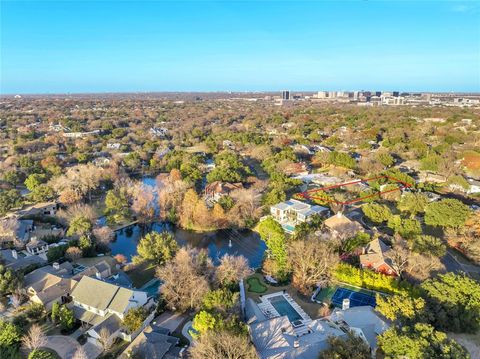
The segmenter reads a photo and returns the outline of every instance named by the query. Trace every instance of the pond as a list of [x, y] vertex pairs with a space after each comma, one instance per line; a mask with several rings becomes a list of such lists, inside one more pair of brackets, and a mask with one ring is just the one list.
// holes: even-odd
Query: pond
[[[156, 222], [151, 226], [150, 231], [160, 232], [169, 231], [173, 233], [179, 246], [185, 246], [189, 245], [195, 248], [206, 249], [214, 264], [218, 264], [222, 256], [226, 254], [237, 255], [242, 255], [247, 258], [251, 267], [256, 268], [260, 267], [266, 247], [265, 243], [256, 232], [249, 230], [244, 230], [224, 229], [216, 231], [199, 233], [184, 230], [164, 222]], [[134, 225], [129, 227], [116, 231], [116, 238], [110, 245], [113, 255], [118, 254], [123, 254], [130, 260], [132, 256], [137, 254], [136, 249], [138, 242], [148, 231], [143, 233], [139, 225]]]
[[[148, 230], [143, 232], [139, 225], [135, 225], [116, 231], [116, 238], [110, 245], [113, 255], [118, 254], [124, 254], [129, 260], [137, 253], [136, 249], [139, 239], [150, 231], [160, 232], [165, 231], [169, 231], [173, 233], [179, 246], [189, 246], [201, 249], [206, 249], [214, 264], [218, 264], [222, 256], [226, 254], [237, 255], [242, 255], [247, 258], [251, 267], [256, 268], [260, 267], [266, 247], [265, 243], [256, 232], [249, 230], [242, 230], [226, 229], [215, 231], [198, 233], [184, 230], [166, 222], [157, 222], [152, 224]], [[144, 177], [142, 180], [143, 184], [155, 188], [155, 201], [154, 205], [157, 215], [159, 210], [156, 188], [156, 179], [153, 177]], [[99, 224], [105, 224], [105, 217], [99, 219]]]

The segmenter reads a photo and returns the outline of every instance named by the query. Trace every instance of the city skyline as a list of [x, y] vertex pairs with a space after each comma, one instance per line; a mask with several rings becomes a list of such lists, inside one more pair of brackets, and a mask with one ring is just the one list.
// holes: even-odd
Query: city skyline
[[259, 92], [272, 91], [365, 90], [420, 92], [480, 92], [479, 7], [473, 2], [350, 2], [341, 4], [332, 2], [312, 3], [272, 2], [260, 3], [238, 2], [147, 2], [141, 3], [119, 2], [42, 2], [2, 1], [1, 30], [1, 94], [46, 93], [159, 92], [171, 91], [200, 92]]

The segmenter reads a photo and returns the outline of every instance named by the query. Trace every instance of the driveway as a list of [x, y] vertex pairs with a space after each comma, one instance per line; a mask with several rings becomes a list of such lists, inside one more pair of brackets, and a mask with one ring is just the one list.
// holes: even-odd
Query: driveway
[[44, 346], [53, 350], [63, 359], [71, 359], [74, 355], [78, 348], [80, 348], [80, 344], [74, 339], [68, 336], [56, 335], [52, 336], [47, 336], [47, 344]]
[[168, 329], [170, 332], [174, 332], [179, 326], [187, 317], [185, 314], [180, 314], [167, 311], [154, 319], [151, 323], [152, 328], [153, 327], [160, 327]]

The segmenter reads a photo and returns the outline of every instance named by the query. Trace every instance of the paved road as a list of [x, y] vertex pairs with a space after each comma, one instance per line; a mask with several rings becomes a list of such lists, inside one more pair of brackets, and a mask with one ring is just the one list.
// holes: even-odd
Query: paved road
[[456, 259], [454, 253], [453, 253], [449, 250], [447, 250], [447, 254], [442, 258], [442, 262], [445, 266], [448, 272], [452, 272], [457, 273], [462, 271], [468, 273], [466, 274], [475, 273], [480, 273], [480, 266], [475, 265], [471, 264], [467, 264], [463, 263]]

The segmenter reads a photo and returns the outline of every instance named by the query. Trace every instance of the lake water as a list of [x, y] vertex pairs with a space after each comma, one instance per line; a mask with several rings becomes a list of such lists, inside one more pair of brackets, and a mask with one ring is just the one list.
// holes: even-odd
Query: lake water
[[[265, 243], [256, 232], [249, 230], [235, 230], [229, 229], [200, 233], [187, 231], [164, 222], [158, 222], [151, 225], [151, 231], [159, 232], [168, 231], [173, 233], [179, 246], [188, 246], [201, 249], [206, 249], [214, 264], [218, 264], [222, 256], [226, 254], [237, 255], [242, 255], [247, 258], [251, 267], [256, 268], [260, 267], [266, 247]], [[137, 254], [136, 249], [138, 242], [142, 236], [150, 231], [143, 233], [139, 225], [133, 225], [116, 232], [116, 239], [110, 245], [113, 255], [118, 254], [124, 254], [128, 259]]]
[[[227, 229], [209, 232], [200, 233], [183, 230], [165, 222], [158, 222], [153, 224], [149, 230], [143, 233], [140, 226], [136, 225], [125, 228], [116, 232], [116, 240], [109, 245], [113, 255], [118, 254], [123, 254], [130, 260], [132, 256], [137, 254], [136, 249], [138, 242], [142, 236], [151, 231], [160, 232], [165, 231], [169, 231], [173, 233], [179, 246], [189, 246], [201, 249], [206, 249], [214, 264], [218, 264], [221, 257], [226, 254], [237, 255], [242, 255], [247, 258], [251, 267], [256, 268], [260, 267], [263, 259], [264, 253], [266, 249], [266, 245], [257, 233], [250, 230], [237, 230]], [[144, 177], [142, 180], [145, 185], [151, 186], [156, 188], [156, 179], [151, 177]], [[155, 207], [158, 214], [158, 201], [155, 200]]]

